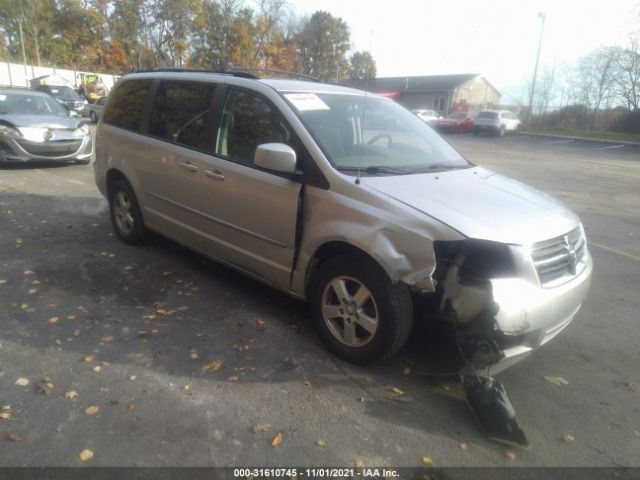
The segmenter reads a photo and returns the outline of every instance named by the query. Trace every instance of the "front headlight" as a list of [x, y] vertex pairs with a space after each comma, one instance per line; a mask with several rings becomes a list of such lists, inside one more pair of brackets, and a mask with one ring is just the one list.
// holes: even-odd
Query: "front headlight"
[[19, 130], [16, 129], [7, 125], [1, 125], [0, 123], [0, 135], [4, 135], [9, 137], [12, 138], [18, 138], [22, 137], [22, 135]]
[[73, 134], [75, 138], [80, 138], [84, 137], [90, 133], [90, 131], [87, 125], [83, 124], [75, 130], [74, 130]]

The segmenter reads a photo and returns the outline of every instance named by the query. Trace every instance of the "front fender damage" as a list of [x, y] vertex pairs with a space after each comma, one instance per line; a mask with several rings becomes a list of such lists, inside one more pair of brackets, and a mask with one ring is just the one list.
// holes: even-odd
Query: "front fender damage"
[[515, 276], [516, 268], [507, 246], [488, 242], [470, 240], [436, 245], [437, 267], [436, 272], [442, 279], [438, 289], [441, 294], [439, 309], [440, 316], [454, 325], [455, 342], [467, 366], [460, 375], [460, 382], [469, 406], [488, 437], [494, 441], [527, 448], [529, 443], [516, 418], [516, 413], [503, 386], [490, 376], [490, 368], [505, 358], [504, 347], [517, 341], [530, 327], [527, 319], [526, 294], [534, 292], [527, 282]]

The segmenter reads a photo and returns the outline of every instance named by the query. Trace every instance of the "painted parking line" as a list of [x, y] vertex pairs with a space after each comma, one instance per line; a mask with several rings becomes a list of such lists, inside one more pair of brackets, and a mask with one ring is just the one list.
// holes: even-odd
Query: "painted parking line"
[[572, 139], [568, 139], [570, 140], [559, 140], [543, 142], [544, 145], [560, 144], [565, 143], [571, 143], [575, 141]]
[[616, 254], [630, 258], [637, 261], [640, 261], [640, 256], [639, 256], [625, 252], [603, 245], [589, 241], [588, 244], [590, 246], [594, 246], [604, 250], [606, 250]]
[[614, 146], [609, 146], [601, 147], [597, 148], [597, 150], [612, 149], [618, 148], [622, 148], [626, 146], [624, 145], [612, 145]]

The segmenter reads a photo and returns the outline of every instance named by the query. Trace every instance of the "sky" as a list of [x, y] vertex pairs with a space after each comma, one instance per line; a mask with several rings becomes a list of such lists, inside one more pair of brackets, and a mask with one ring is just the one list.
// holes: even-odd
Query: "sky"
[[376, 61], [378, 77], [463, 73], [481, 73], [500, 90], [514, 92], [517, 86], [523, 86], [533, 73], [541, 24], [538, 12], [546, 14], [540, 60], [540, 66], [565, 63], [569, 64], [600, 46], [609, 45], [625, 46], [632, 31], [640, 35], [640, 0], [442, 0], [289, 0], [298, 14], [309, 14], [321, 9], [341, 18], [349, 25], [353, 51], [360, 50], [370, 51]]

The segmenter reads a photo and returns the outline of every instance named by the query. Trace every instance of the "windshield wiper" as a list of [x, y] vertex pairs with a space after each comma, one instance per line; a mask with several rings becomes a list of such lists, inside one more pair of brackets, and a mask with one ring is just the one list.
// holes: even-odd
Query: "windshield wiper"
[[402, 175], [406, 175], [408, 172], [405, 170], [387, 166], [370, 166], [365, 168], [361, 168], [349, 166], [336, 167], [340, 171], [360, 171], [370, 175], [383, 174]]
[[410, 173], [427, 172], [437, 170], [450, 170], [470, 168], [473, 166], [469, 164], [463, 165], [454, 165], [443, 163], [436, 163], [434, 164], [417, 167], [410, 170], [406, 173]]

